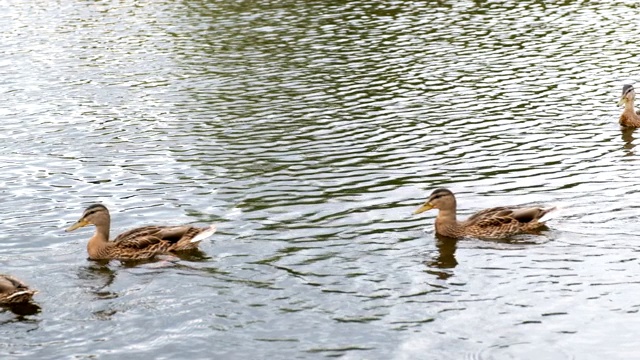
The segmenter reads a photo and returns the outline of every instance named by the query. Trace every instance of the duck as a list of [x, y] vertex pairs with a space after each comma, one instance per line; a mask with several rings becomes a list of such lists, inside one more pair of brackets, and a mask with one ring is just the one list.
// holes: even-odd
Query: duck
[[619, 123], [621, 126], [637, 128], [640, 127], [640, 111], [636, 111], [634, 107], [635, 91], [632, 85], [628, 84], [623, 86], [622, 95], [618, 103], [618, 107], [624, 105], [624, 109], [619, 118]]
[[27, 303], [31, 301], [33, 296], [37, 293], [37, 290], [32, 289], [23, 282], [14, 277], [0, 273], [0, 305], [9, 305]]
[[550, 217], [542, 218], [557, 209], [553, 207], [549, 208], [531, 207], [495, 207], [482, 210], [474, 214], [464, 221], [458, 221], [456, 212], [457, 204], [454, 193], [447, 188], [438, 188], [433, 191], [425, 203], [413, 212], [417, 214], [433, 209], [439, 209], [435, 224], [436, 234], [449, 238], [458, 238], [469, 237], [494, 239], [505, 238], [518, 234], [532, 232], [545, 227], [545, 221]]
[[200, 242], [208, 238], [216, 232], [216, 225], [211, 225], [207, 227], [199, 227], [187, 225], [175, 226], [147, 226], [135, 228], [121, 233], [110, 242], [109, 236], [111, 221], [109, 210], [103, 204], [94, 204], [87, 207], [78, 221], [65, 230], [69, 232], [90, 225], [95, 225], [95, 232], [86, 245], [90, 260], [140, 260], [149, 259], [162, 254], [170, 254], [174, 252], [197, 249]]

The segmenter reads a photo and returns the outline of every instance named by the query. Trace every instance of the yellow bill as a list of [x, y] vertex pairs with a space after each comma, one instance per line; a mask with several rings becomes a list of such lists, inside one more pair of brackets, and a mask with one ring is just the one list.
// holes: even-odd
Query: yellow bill
[[619, 101], [617, 105], [620, 106], [621, 106], [626, 103], [626, 98], [623, 96]]
[[69, 232], [85, 226], [89, 225], [89, 224], [86, 220], [82, 219], [81, 219], [64, 231]]
[[413, 212], [413, 214], [419, 214], [426, 211], [433, 209], [434, 205], [429, 202], [428, 202], [424, 204], [423, 205]]

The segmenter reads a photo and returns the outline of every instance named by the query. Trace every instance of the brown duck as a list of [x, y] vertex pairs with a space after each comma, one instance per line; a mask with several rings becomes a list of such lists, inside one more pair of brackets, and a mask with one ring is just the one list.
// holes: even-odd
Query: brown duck
[[522, 233], [531, 232], [545, 226], [543, 216], [556, 209], [554, 208], [545, 209], [536, 207], [522, 208], [500, 207], [491, 208], [479, 211], [464, 221], [458, 221], [456, 214], [456, 199], [453, 193], [448, 189], [440, 188], [433, 191], [425, 203], [413, 213], [418, 214], [434, 208], [439, 210], [435, 223], [436, 233], [446, 237], [456, 238], [467, 237], [490, 238], [503, 238]]
[[181, 226], [147, 226], [132, 229], [117, 236], [113, 241], [109, 241], [110, 222], [111, 222], [109, 211], [104, 205], [95, 204], [86, 208], [81, 218], [74, 224], [66, 230], [68, 232], [92, 224], [97, 228], [88, 243], [87, 248], [90, 259], [97, 260], [117, 259], [122, 260], [138, 260], [151, 258], [157, 255], [186, 250], [196, 249], [201, 241], [211, 236], [217, 228], [213, 225], [206, 227], [196, 227], [187, 225]]
[[640, 111], [636, 112], [634, 108], [635, 91], [632, 85], [623, 85], [622, 95], [620, 101], [618, 102], [618, 106], [624, 105], [624, 109], [620, 116], [619, 121], [620, 125], [627, 127], [632, 127], [636, 128], [640, 127]]
[[0, 305], [9, 305], [29, 302], [37, 291], [29, 288], [25, 283], [11, 276], [0, 274]]

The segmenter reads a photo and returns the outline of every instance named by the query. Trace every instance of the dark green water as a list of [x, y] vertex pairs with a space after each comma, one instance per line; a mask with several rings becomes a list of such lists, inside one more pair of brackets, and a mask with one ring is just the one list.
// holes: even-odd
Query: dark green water
[[[636, 357], [640, 282], [638, 247], [640, 189], [636, 133], [619, 130], [617, 100], [623, 85], [637, 78], [637, 6], [633, 2], [529, 1], [405, 1], [401, 2], [341, 1], [116, 1], [22, 1], [0, 4], [0, 101], [0, 221], [0, 272], [13, 274], [37, 288], [40, 311], [29, 316], [0, 311], [0, 357], [39, 359], [129, 358], [184, 359], [609, 359]], [[101, 202], [111, 209], [114, 233], [145, 224], [215, 222], [219, 232], [196, 255], [134, 266], [111, 262], [106, 266], [88, 261], [85, 247], [92, 230], [63, 233], [88, 204]], [[461, 215], [490, 206], [537, 203], [562, 205], [564, 214], [541, 235], [518, 242], [438, 241], [433, 234], [434, 213], [410, 216], [434, 188], [445, 186], [457, 193]]]

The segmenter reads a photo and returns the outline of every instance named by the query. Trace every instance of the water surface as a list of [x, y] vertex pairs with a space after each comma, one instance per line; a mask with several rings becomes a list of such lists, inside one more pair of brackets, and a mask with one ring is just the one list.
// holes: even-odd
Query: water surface
[[[1, 271], [20, 277], [41, 292], [35, 297], [41, 311], [26, 315], [0, 311], [0, 354], [17, 358], [155, 358], [296, 359], [337, 357], [349, 359], [572, 359], [631, 358], [638, 352], [633, 335], [640, 329], [637, 218], [640, 189], [637, 179], [637, 133], [618, 128], [616, 102], [623, 84], [636, 80], [634, 2], [511, 1], [338, 2], [124, 1], [116, 2], [21, 2], [1, 5], [0, 122], [0, 213], [4, 234], [0, 246]], [[111, 208], [114, 233], [139, 225], [172, 223], [217, 224], [219, 231], [197, 254], [135, 266], [113, 262], [105, 265], [88, 261], [85, 247], [92, 230], [63, 233], [87, 205], [97, 201]], [[460, 213], [465, 216], [484, 207], [535, 203], [562, 205], [564, 214], [540, 235], [508, 242], [444, 241], [433, 236], [433, 213], [410, 215], [435, 187], [448, 187], [457, 193]]]

